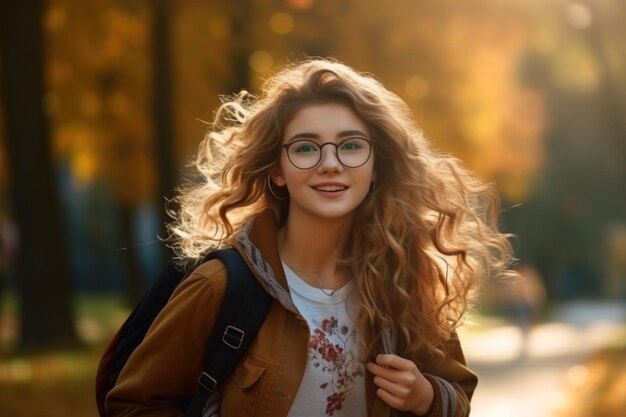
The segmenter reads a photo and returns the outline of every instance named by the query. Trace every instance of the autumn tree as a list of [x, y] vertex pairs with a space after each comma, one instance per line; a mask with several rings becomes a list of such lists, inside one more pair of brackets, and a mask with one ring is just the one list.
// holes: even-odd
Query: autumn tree
[[21, 324], [18, 348], [23, 351], [37, 350], [60, 345], [72, 345], [77, 343], [73, 318], [71, 279], [69, 269], [69, 259], [66, 236], [63, 225], [49, 138], [48, 122], [42, 107], [45, 92], [43, 71], [44, 63], [42, 25], [42, 0], [24, 2], [2, 1], [0, 8], [0, 48], [2, 67], [2, 95], [4, 100], [6, 137], [10, 184], [13, 208], [17, 221], [20, 243], [17, 266], [17, 288], [20, 304], [19, 308]]
[[[96, 272], [83, 279], [88, 280], [99, 279], [119, 283], [120, 277], [102, 273], [109, 262], [122, 267], [122, 279], [129, 302], [133, 303], [142, 295], [145, 278], [138, 257], [143, 246], [162, 246], [155, 235], [148, 241], [138, 241], [136, 230], [136, 221], [141, 210], [155, 203], [156, 190], [158, 186], [154, 141], [155, 126], [151, 114], [153, 76], [150, 49], [150, 27], [151, 5], [147, 0], [134, 2], [112, 2], [104, 0], [66, 2], [53, 0], [49, 2], [44, 20], [47, 31], [47, 45], [50, 59], [46, 68], [50, 85], [51, 111], [53, 115], [53, 136], [57, 160], [62, 161], [69, 166], [73, 190], [102, 188], [106, 191], [106, 202], [92, 202], [91, 206], [105, 205], [89, 216], [88, 229], [83, 244], [89, 246], [93, 257], [91, 264]], [[102, 225], [107, 217], [115, 218], [105, 231]], [[163, 208], [163, 199], [158, 199], [159, 208]]]

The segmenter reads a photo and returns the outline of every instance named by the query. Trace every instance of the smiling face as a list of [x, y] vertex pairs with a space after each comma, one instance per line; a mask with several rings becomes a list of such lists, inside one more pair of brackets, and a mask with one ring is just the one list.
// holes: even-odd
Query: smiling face
[[[290, 197], [289, 216], [303, 216], [313, 219], [349, 219], [368, 194], [371, 182], [375, 179], [373, 149], [366, 162], [360, 164], [364, 158], [360, 159], [359, 152], [363, 152], [362, 146], [369, 146], [363, 139], [371, 140], [367, 126], [347, 106], [338, 103], [312, 104], [299, 110], [291, 121], [284, 129], [282, 145], [294, 144], [287, 149], [282, 148], [279, 169], [271, 176], [277, 186], [287, 186]], [[302, 162], [309, 166], [315, 163], [318, 151], [322, 153], [320, 162], [308, 169], [297, 168], [290, 160], [288, 154], [292, 155], [292, 160], [297, 163]], [[344, 163], [351, 166], [361, 165], [354, 168], [343, 166], [337, 156], [338, 151]]]

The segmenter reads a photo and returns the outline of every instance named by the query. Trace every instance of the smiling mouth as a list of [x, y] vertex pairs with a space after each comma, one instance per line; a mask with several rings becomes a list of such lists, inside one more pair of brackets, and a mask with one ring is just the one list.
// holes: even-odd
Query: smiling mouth
[[325, 186], [321, 186], [313, 187], [313, 188], [318, 191], [331, 192], [336, 192], [345, 190], [349, 187], [344, 186], [334, 185], [323, 185]]

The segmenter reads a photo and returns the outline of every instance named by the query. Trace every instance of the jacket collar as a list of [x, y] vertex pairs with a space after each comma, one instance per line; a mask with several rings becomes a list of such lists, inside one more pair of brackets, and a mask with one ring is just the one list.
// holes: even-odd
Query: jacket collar
[[249, 224], [248, 229], [248, 239], [259, 250], [263, 257], [272, 268], [276, 279], [280, 285], [286, 289], [288, 288], [286, 277], [283, 269], [278, 246], [278, 236], [277, 232], [278, 228], [276, 216], [272, 210], [267, 209], [254, 218]]
[[277, 242], [277, 222], [273, 211], [268, 209], [249, 220], [230, 243], [235, 248], [242, 254], [244, 259], [268, 294], [274, 298], [289, 311], [298, 314], [298, 310], [293, 303], [289, 291], [286, 277], [282, 265]]

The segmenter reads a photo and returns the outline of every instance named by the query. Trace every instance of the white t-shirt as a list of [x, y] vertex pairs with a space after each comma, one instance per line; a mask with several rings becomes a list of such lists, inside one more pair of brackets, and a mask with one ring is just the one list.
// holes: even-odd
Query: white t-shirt
[[303, 318], [307, 321], [310, 331], [308, 359], [302, 381], [289, 413], [287, 417], [321, 417], [326, 416], [343, 417], [366, 416], [365, 383], [365, 369], [363, 363], [359, 361], [359, 352], [353, 319], [356, 313], [355, 303], [346, 300], [352, 287], [351, 282], [331, 295], [324, 294], [320, 289], [309, 285], [283, 263], [292, 299]]

